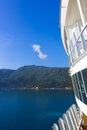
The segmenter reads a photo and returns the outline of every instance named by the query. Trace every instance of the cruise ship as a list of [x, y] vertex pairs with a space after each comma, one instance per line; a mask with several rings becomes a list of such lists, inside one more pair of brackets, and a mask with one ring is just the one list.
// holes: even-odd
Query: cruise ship
[[[69, 66], [70, 67], [69, 71], [69, 75], [71, 76], [73, 87], [75, 97], [77, 105], [80, 110], [82, 114], [81, 115], [81, 120], [79, 124], [79, 127], [75, 128], [75, 127], [70, 129], [73, 130], [78, 130], [82, 129], [83, 130], [87, 130], [87, 0], [61, 0], [60, 11], [60, 24], [62, 41], [66, 52], [68, 56]], [[63, 125], [64, 125], [63, 120], [60, 120], [59, 123], [61, 123], [61, 130], [64, 130]], [[56, 128], [56, 124], [54, 124], [54, 129]], [[70, 128], [68, 126], [67, 130]], [[83, 125], [83, 127], [80, 126]], [[72, 124], [74, 124], [73, 122]], [[75, 115], [74, 116], [75, 118]]]
[[63, 44], [64, 46], [69, 59], [70, 73], [71, 78], [72, 80], [75, 97], [77, 103], [82, 112], [87, 116], [87, 0], [61, 0], [61, 32]]

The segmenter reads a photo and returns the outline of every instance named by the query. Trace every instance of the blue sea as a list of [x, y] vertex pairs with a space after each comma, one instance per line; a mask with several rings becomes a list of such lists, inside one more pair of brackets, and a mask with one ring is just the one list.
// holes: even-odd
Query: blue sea
[[51, 130], [54, 122], [57, 122], [58, 118], [75, 102], [73, 91], [57, 90], [37, 90], [39, 91], [31, 90], [11, 90], [7, 89], [9, 90], [0, 90], [0, 130]]

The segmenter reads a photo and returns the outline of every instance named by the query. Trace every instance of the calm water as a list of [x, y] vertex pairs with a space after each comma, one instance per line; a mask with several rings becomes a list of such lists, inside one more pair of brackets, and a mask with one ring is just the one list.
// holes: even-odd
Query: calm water
[[62, 91], [64, 90], [54, 91], [51, 90], [47, 91], [43, 91], [25, 90], [0, 90], [0, 130], [51, 130], [51, 126], [52, 126], [54, 122], [56, 122], [61, 115], [65, 112], [72, 103], [75, 103], [75, 100], [72, 91]]

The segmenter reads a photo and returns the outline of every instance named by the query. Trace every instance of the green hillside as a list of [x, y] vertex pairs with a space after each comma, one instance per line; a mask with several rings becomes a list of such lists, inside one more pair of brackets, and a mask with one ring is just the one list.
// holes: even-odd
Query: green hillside
[[6, 87], [13, 88], [34, 88], [39, 87], [39, 89], [46, 88], [59, 88], [72, 87], [71, 79], [70, 78], [68, 74], [68, 68], [54, 68], [38, 66], [33, 65], [31, 66], [25, 66], [20, 68], [16, 70], [8, 70], [4, 69], [0, 70], [0, 87], [3, 87], [8, 88]]

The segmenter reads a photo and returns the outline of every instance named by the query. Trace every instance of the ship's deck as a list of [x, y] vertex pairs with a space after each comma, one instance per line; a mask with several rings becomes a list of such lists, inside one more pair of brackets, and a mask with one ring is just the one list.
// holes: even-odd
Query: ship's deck
[[87, 130], [87, 115], [86, 117], [74, 103], [66, 112], [66, 113], [63, 114], [62, 118], [59, 118], [57, 123], [54, 123], [53, 127], [51, 128], [54, 130]]

